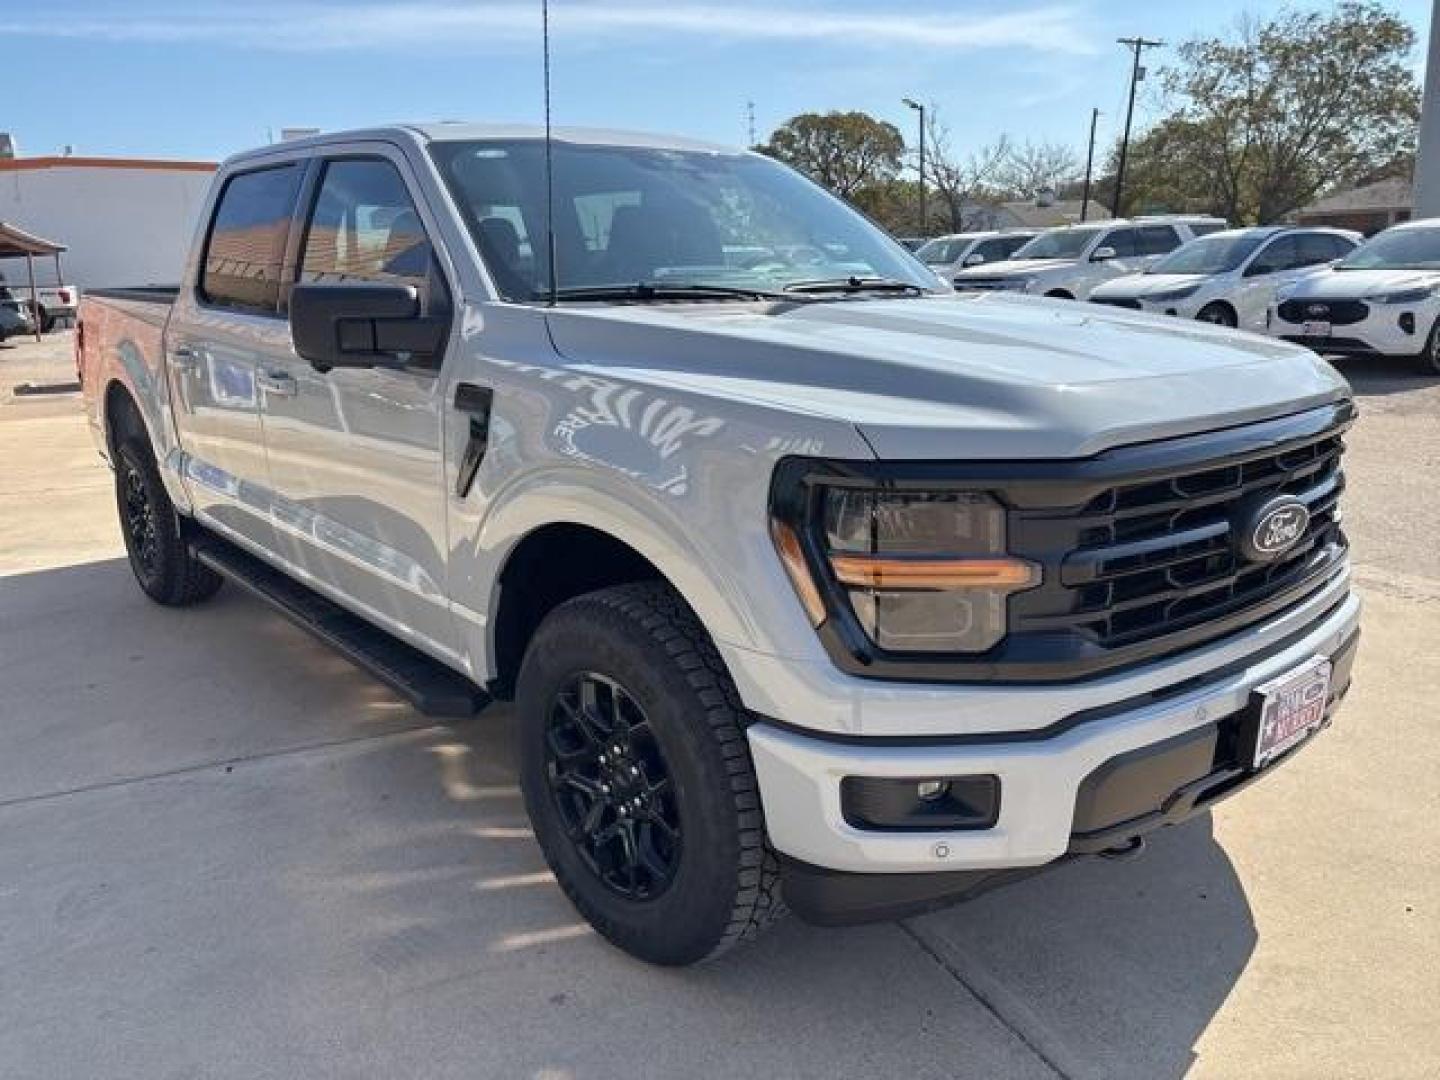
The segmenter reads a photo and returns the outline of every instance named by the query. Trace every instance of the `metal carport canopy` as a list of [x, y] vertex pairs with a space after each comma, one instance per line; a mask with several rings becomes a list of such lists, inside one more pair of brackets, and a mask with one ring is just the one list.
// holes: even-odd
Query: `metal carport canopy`
[[0, 220], [0, 259], [22, 257], [26, 259], [32, 315], [35, 319], [35, 332], [37, 341], [41, 340], [41, 328], [39, 318], [40, 307], [34, 273], [34, 256], [51, 256], [55, 257], [56, 281], [57, 285], [62, 282], [59, 254], [68, 249], [64, 245], [32, 235]]

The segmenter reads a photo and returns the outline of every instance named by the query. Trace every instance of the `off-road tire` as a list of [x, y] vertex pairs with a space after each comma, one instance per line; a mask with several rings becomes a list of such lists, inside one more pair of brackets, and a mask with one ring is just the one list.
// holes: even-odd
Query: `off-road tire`
[[[183, 532], [181, 521], [166, 491], [149, 446], [131, 434], [122, 439], [116, 448], [115, 475], [117, 509], [130, 565], [143, 592], [154, 601], [165, 606], [184, 607], [212, 598], [224, 582], [222, 577], [193, 558]], [[148, 514], [148, 527], [136, 527], [136, 513]]]
[[[767, 842], [757, 782], [744, 731], [749, 719], [716, 649], [689, 606], [665, 583], [643, 582], [603, 589], [568, 601], [546, 616], [526, 651], [517, 685], [521, 784], [536, 837], [558, 882], [582, 915], [611, 943], [644, 961], [675, 966], [709, 960], [754, 937], [784, 915], [778, 858]], [[557, 795], [552, 794], [551, 725], [563, 688], [593, 674], [615, 682], [642, 711], [673, 785], [680, 843], [677, 868], [664, 890], [646, 900], [622, 896], [608, 886], [582, 853], [583, 845], [566, 834]]]

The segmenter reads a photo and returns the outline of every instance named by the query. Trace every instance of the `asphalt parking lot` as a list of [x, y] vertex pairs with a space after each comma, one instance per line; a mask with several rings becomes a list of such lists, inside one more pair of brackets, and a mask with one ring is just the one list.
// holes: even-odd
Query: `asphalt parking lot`
[[132, 584], [115, 525], [109, 474], [94, 455], [75, 395], [14, 397], [13, 383], [70, 379], [68, 333], [0, 349], [0, 1075], [20, 1077], [670, 1077], [1436, 1077], [1440, 1072], [1440, 734], [1434, 708], [1440, 681], [1440, 385], [1390, 365], [1346, 364], [1364, 410], [1351, 442], [1347, 517], [1368, 608], [1355, 688], [1334, 728], [1270, 779], [1201, 819], [1159, 835], [1138, 861], [1077, 863], [957, 908], [900, 924], [824, 932], [793, 922], [710, 968], [663, 972], [627, 959], [590, 934], [550, 880], [526, 825], [514, 774], [512, 714], [499, 707], [457, 727], [435, 725], [254, 601], [228, 588], [210, 605], [180, 612], [153, 607]]

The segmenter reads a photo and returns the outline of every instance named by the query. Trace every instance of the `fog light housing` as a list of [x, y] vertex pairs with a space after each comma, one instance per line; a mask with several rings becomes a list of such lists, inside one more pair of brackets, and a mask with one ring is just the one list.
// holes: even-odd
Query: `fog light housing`
[[1408, 335], [1415, 334], [1416, 324], [1414, 312], [1407, 312], [1400, 313], [1398, 320], [1398, 324], [1401, 330]]
[[840, 787], [842, 816], [853, 828], [872, 831], [948, 831], [989, 829], [997, 823], [1000, 803], [1000, 781], [995, 775], [966, 775], [943, 777], [884, 778], [851, 776], [843, 778]]

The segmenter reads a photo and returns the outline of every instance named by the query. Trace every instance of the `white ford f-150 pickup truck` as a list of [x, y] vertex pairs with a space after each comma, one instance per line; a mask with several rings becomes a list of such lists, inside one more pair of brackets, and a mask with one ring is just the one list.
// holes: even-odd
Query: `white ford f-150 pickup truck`
[[700, 961], [754, 935], [786, 910], [831, 925], [923, 911], [1076, 856], [1137, 850], [1147, 832], [1193, 815], [1266, 773], [1326, 724], [1349, 682], [1359, 623], [1340, 518], [1342, 438], [1354, 415], [1346, 382], [1308, 349], [1205, 325], [1007, 293], [958, 295], [861, 216], [788, 168], [761, 156], [698, 143], [610, 132], [559, 131], [550, 147], [535, 129], [442, 124], [332, 134], [240, 154], [219, 170], [179, 289], [93, 292], [83, 300], [76, 358], [97, 443], [114, 468], [123, 535], [140, 588], [162, 605], [197, 604], [231, 578], [316, 633], [432, 715], [469, 716], [492, 698], [516, 701], [522, 786], [536, 837], [558, 882], [598, 931], [631, 954], [666, 965]]

